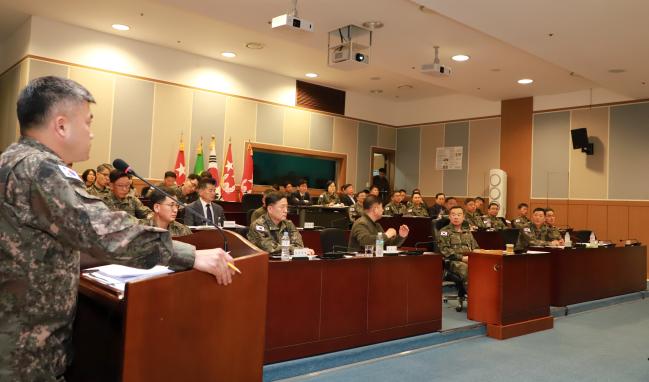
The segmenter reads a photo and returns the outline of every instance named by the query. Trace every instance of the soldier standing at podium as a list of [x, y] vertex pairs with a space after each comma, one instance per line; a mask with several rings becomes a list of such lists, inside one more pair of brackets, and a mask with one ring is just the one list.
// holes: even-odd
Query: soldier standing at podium
[[141, 225], [124, 211], [111, 212], [99, 198], [88, 193], [84, 183], [75, 171], [67, 167], [66, 163], [80, 162], [89, 159], [92, 115], [89, 105], [95, 102], [93, 96], [82, 86], [72, 80], [55, 77], [42, 77], [33, 80], [20, 92], [17, 108], [21, 136], [18, 142], [10, 145], [0, 158], [0, 379], [14, 381], [61, 381], [70, 361], [68, 355], [76, 306], [80, 268], [80, 251], [110, 262], [145, 268], [161, 264], [176, 270], [193, 268], [214, 274], [220, 284], [230, 284], [232, 273], [226, 264], [233, 259], [221, 249], [199, 251], [189, 244], [172, 241], [168, 231]]

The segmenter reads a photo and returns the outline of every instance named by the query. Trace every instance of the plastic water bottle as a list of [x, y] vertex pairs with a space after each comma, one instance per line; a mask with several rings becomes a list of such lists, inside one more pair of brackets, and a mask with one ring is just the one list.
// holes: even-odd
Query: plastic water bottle
[[287, 231], [285, 231], [281, 239], [281, 260], [286, 261], [290, 260], [290, 239]]
[[595, 236], [594, 232], [591, 232], [589, 240], [590, 247], [591, 246], [596, 248], [598, 245], [598, 243]]
[[572, 245], [569, 233], [567, 232], [566, 231], [564, 238], [564, 246], [567, 247], [571, 247]]
[[376, 239], [375, 246], [375, 256], [377, 257], [381, 257], [383, 256], [384, 246], [384, 234], [380, 232], [379, 232]]

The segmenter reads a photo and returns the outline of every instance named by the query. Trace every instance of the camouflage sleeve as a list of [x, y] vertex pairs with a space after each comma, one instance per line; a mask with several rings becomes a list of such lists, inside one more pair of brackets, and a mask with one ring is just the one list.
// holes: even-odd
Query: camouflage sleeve
[[350, 236], [355, 238], [355, 239], [359, 244], [362, 249], [366, 245], [374, 245], [376, 242], [376, 235], [371, 232], [368, 227], [364, 224], [355, 224], [352, 228]]
[[288, 221], [287, 222], [287, 227], [288, 227], [291, 244], [291, 248], [293, 249], [298, 248], [304, 248], [304, 246], [302, 238], [300, 233], [292, 222]]
[[39, 181], [30, 182], [30, 201], [32, 209], [38, 212], [35, 222], [29, 222], [56, 238], [64, 245], [84, 252], [92, 256], [110, 262], [148, 269], [158, 264], [167, 265], [176, 270], [192, 268], [194, 261], [194, 250], [193, 246], [171, 244], [170, 234], [166, 231], [137, 224], [136, 220], [124, 212], [111, 212], [100, 199], [87, 193], [81, 182], [73, 181], [65, 177], [57, 164], [53, 162], [41, 162], [36, 171], [36, 177]]
[[560, 240], [562, 239], [561, 234], [558, 228], [554, 227], [553, 227], [548, 230], [548, 240], [551, 241], [556, 240]]
[[137, 197], [133, 197], [133, 198], [135, 205], [135, 215], [138, 219], [142, 219], [149, 218], [152, 214], [153, 216], [153, 211], [144, 205]]
[[251, 224], [247, 237], [250, 241], [258, 247], [263, 250], [269, 253], [275, 253], [280, 251], [281, 247], [280, 243], [276, 242], [270, 234], [269, 230], [263, 225], [256, 222]]

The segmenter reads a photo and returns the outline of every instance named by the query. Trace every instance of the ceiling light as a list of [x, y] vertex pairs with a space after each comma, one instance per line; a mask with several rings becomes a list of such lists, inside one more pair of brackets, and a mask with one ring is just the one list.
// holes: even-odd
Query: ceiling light
[[305, 76], [311, 78], [317, 78], [319, 75], [316, 73], [306, 73]]
[[255, 42], [248, 42], [245, 46], [250, 49], [259, 50], [264, 48], [264, 44], [263, 43]]
[[463, 62], [468, 60], [471, 58], [467, 55], [461, 54], [456, 55], [452, 56], [452, 60], [459, 62]]
[[374, 77], [370, 77], [370, 80], [379, 80], [382, 78], [380, 77], [376, 76]]
[[521, 84], [525, 85], [530, 84], [534, 82], [532, 79], [524, 78], [525, 79], [521, 79], [517, 81], [520, 85]]
[[121, 31], [126, 31], [130, 30], [130, 27], [128, 25], [120, 24], [113, 24], [112, 27], [113, 29]]
[[373, 30], [379, 29], [383, 27], [384, 26], [383, 22], [379, 21], [367, 21], [362, 23], [362, 26], [368, 29]]
[[236, 57], [236, 53], [227, 51], [221, 53], [222, 56], [228, 58], [232, 58]]
[[613, 69], [609, 69], [608, 72], [613, 74], [617, 74], [626, 72], [626, 70], [624, 69], [619, 68], [615, 68]]
[[379, 94], [383, 93], [383, 90], [379, 89], [374, 89], [369, 91], [371, 92], [369, 93], [375, 94]]

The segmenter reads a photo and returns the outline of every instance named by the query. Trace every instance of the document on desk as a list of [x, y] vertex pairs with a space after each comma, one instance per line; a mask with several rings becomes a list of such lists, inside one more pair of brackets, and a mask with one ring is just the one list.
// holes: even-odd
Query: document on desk
[[168, 267], [159, 265], [149, 269], [142, 269], [113, 264], [83, 270], [84, 275], [98, 282], [124, 292], [126, 283], [132, 281], [140, 280], [164, 274], [173, 273]]

